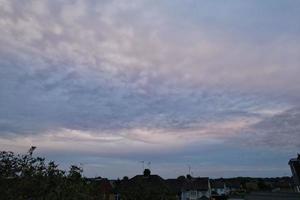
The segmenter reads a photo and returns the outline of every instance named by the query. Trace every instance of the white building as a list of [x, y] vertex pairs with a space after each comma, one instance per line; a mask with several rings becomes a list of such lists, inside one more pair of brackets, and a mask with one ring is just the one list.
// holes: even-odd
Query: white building
[[216, 180], [211, 182], [211, 187], [212, 195], [225, 196], [227, 196], [228, 195], [230, 191], [228, 187], [227, 187], [225, 182], [221, 180]]
[[181, 196], [181, 200], [207, 200], [211, 198], [211, 188], [209, 178], [192, 178], [190, 179], [185, 181], [185, 182], [182, 188]]

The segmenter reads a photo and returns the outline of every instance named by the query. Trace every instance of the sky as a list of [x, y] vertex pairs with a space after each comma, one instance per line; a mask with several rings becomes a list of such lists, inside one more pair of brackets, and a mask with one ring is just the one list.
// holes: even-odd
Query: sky
[[224, 1], [212, 0], [69, 0], [0, 0], [0, 149], [24, 153], [33, 145], [37, 147], [36, 155], [44, 156], [49, 160], [54, 160], [64, 169], [73, 164], [83, 167], [85, 176], [91, 177], [98, 176], [113, 178], [141, 174], [143, 167], [141, 161], [150, 162], [152, 172], [166, 178], [187, 174], [189, 165], [194, 176], [224, 177], [246, 176], [267, 177], [292, 175], [287, 162], [300, 151], [300, 4], [300, 0], [228, 0]]

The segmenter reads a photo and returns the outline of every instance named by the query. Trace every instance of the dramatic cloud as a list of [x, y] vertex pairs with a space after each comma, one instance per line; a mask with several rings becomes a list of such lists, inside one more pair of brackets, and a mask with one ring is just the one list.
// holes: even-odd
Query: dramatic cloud
[[300, 137], [300, 112], [298, 107], [273, 116], [265, 119], [249, 127], [248, 132], [248, 137], [253, 139], [248, 142], [251, 144], [258, 144], [263, 145], [269, 147], [277, 148], [279, 147], [283, 149], [295, 149], [296, 152], [299, 149], [300, 145], [299, 141]]
[[[130, 170], [136, 161], [144, 157], [158, 162], [161, 167], [165, 165], [159, 157], [165, 155], [170, 156], [174, 174], [181, 172], [178, 168], [180, 163], [190, 163], [183, 157], [207, 154], [209, 148], [212, 157], [202, 160], [210, 166], [222, 164], [211, 162], [221, 154], [226, 158], [238, 151], [253, 155], [258, 153], [250, 149], [255, 146], [269, 152], [260, 158], [272, 157], [279, 167], [281, 161], [285, 162], [300, 146], [299, 122], [300, 66], [300, 44], [299, 33], [300, 3], [294, 0], [282, 1], [230, 1], [226, 2], [206, 1], [129, 1], [39, 0], [22, 2], [15, 0], [0, 0], [0, 144], [1, 148], [22, 151], [32, 144], [39, 146], [44, 155], [60, 154], [52, 157], [67, 163], [82, 159], [83, 155], [93, 157], [85, 160], [91, 176], [97, 174], [95, 166], [104, 166], [123, 157], [129, 174], [134, 174]], [[264, 174], [255, 170], [255, 166], [265, 169], [270, 165], [258, 164], [254, 158], [249, 168], [237, 164], [242, 159], [239, 155], [228, 160], [219, 159], [223, 164], [216, 174], [226, 176], [232, 175], [230, 162], [241, 172], [248, 170], [249, 174]], [[199, 161], [191, 160], [201, 172], [205, 171]], [[106, 168], [108, 175], [116, 174], [116, 169]], [[270, 175], [287, 172], [276, 168]], [[274, 149], [283, 154], [280, 158], [275, 158]], [[75, 156], [73, 160], [67, 160], [67, 156]], [[167, 172], [161, 172], [167, 176], [172, 175]]]

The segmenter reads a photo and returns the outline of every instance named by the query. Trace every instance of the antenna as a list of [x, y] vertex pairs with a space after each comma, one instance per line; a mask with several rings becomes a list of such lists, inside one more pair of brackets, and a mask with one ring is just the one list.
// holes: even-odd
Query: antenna
[[187, 165], [188, 169], [188, 174], [191, 175], [191, 165]]
[[141, 164], [142, 162], [142, 168], [144, 172], [145, 169], [145, 161], [140, 161]]
[[147, 164], [148, 169], [151, 169], [151, 162], [150, 160]]

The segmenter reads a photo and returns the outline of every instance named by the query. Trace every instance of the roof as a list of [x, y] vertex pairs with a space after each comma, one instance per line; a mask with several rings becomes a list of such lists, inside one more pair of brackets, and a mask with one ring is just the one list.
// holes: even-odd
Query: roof
[[160, 176], [156, 175], [145, 176], [143, 175], [137, 175], [132, 178], [128, 180], [122, 180], [122, 183], [121, 183], [123, 187], [132, 187], [138, 185], [142, 185], [150, 187], [159, 187], [166, 186], [166, 184], [162, 178]]
[[233, 179], [231, 180], [227, 180], [225, 181], [226, 185], [228, 188], [232, 188], [239, 189], [241, 186], [241, 182], [242, 181]]
[[299, 163], [300, 161], [300, 154], [298, 154], [297, 158], [294, 158], [290, 159], [289, 164], [294, 163], [294, 162]]
[[219, 189], [223, 189], [225, 186], [225, 182], [220, 180], [212, 180], [211, 183], [211, 187], [214, 188]]
[[171, 190], [172, 192], [177, 194], [181, 192], [183, 185], [185, 180], [175, 179], [168, 179], [164, 182], [166, 182], [168, 186]]
[[153, 182], [164, 182], [164, 178], [163, 180], [160, 176], [156, 175], [151, 175], [147, 176], [141, 175], [138, 175], [134, 176], [134, 177], [130, 179], [130, 182], [142, 181]]
[[205, 177], [206, 178], [196, 178], [188, 179], [184, 182], [183, 187], [182, 189], [187, 191], [188, 190], [198, 190], [205, 191], [209, 189], [209, 178]]

